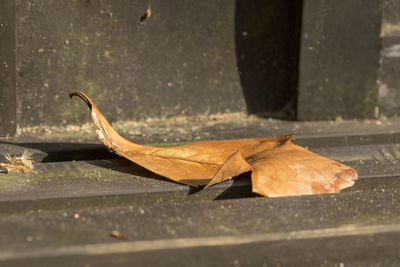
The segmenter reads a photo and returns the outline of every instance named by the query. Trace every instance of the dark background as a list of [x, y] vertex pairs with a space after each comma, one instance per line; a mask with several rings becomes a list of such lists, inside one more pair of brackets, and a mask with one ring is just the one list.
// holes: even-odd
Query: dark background
[[[17, 1], [16, 11], [17, 37], [17, 81], [19, 126], [27, 126], [39, 124], [78, 124], [88, 119], [87, 112], [78, 102], [67, 99], [67, 92], [76, 89], [84, 91], [99, 105], [110, 120], [137, 120], [149, 117], [167, 117], [179, 115], [203, 115], [247, 111], [254, 113], [279, 112], [291, 100], [295, 99], [301, 6], [299, 1], [294, 4], [291, 0], [279, 1], [205, 1], [183, 0], [174, 4], [161, 0], [148, 2], [144, 1]], [[151, 17], [142, 23], [138, 21], [149, 6], [152, 13]]]
[[[399, 0], [310, 1], [304, 0], [247, 1], [242, 0], [200, 1], [190, 0], [170, 1], [86, 0], [42, 1], [2, 0], [0, 4], [1, 36], [0, 55], [2, 59], [0, 99], [2, 134], [14, 134], [16, 127], [81, 124], [90, 120], [86, 110], [79, 101], [70, 101], [66, 94], [72, 90], [82, 90], [92, 98], [110, 121], [139, 120], [149, 118], [166, 118], [176, 116], [205, 116], [238, 112], [283, 119], [318, 120], [365, 118], [399, 115], [399, 73], [396, 46], [399, 42]], [[151, 17], [140, 24], [140, 18], [149, 7], [152, 13]]]

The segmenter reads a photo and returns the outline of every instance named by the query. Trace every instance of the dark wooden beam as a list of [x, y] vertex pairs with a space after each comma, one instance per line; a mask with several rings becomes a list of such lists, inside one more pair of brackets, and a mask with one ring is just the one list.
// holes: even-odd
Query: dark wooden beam
[[400, 0], [384, 0], [383, 9], [382, 40], [382, 51], [381, 68], [379, 80], [379, 106], [381, 115], [388, 117], [400, 115], [400, 38], [400, 16], [399, 12], [400, 8]]
[[16, 68], [15, 61], [16, 57], [15, 50], [15, 1], [11, 0], [0, 0], [0, 76], [0, 136], [13, 135], [16, 131], [16, 77], [15, 72]]
[[358, 118], [372, 118], [378, 115], [378, 89], [377, 80], [378, 76], [381, 44], [380, 36], [382, 16], [382, 0], [374, 0], [334, 1], [320, 0], [304, 0], [303, 5], [302, 30], [300, 53], [298, 97], [298, 118], [302, 120], [319, 120], [332, 119], [340, 117], [345, 119]]

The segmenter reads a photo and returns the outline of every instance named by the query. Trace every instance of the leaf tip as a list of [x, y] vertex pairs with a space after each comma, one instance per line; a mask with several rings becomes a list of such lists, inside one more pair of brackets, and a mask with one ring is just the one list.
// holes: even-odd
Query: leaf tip
[[73, 96], [77, 96], [83, 100], [88, 106], [91, 110], [93, 105], [94, 105], [92, 101], [90, 100], [88, 96], [86, 96], [83, 92], [74, 90], [70, 92], [69, 93], [69, 97], [72, 98]]

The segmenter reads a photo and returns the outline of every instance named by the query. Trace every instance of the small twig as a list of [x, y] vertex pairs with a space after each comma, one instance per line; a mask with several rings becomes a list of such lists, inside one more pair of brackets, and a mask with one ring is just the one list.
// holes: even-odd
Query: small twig
[[117, 239], [122, 240], [126, 240], [124, 241], [128, 240], [128, 238], [120, 233], [119, 231], [115, 230], [114, 230], [110, 232], [110, 236]]

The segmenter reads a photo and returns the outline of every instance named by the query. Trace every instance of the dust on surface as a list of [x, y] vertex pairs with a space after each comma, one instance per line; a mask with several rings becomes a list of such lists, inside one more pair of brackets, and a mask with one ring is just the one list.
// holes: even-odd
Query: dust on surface
[[[400, 118], [381, 118], [377, 120], [349, 120], [315, 121], [290, 121], [259, 117], [239, 112], [213, 115], [189, 116], [178, 116], [166, 118], [152, 118], [136, 121], [130, 120], [112, 122], [112, 127], [125, 138], [134, 142], [149, 144], [169, 144], [207, 140], [265, 137], [284, 135], [294, 133], [298, 136], [309, 137], [314, 136], [351, 135], [359, 133], [367, 134], [400, 132]], [[44, 125], [31, 127], [18, 128], [16, 136], [7, 138], [14, 141], [51, 142], [83, 142], [98, 143], [93, 122], [89, 122], [79, 125], [53, 126]]]

